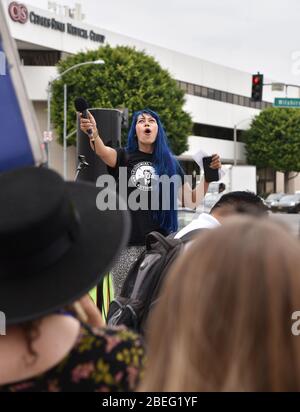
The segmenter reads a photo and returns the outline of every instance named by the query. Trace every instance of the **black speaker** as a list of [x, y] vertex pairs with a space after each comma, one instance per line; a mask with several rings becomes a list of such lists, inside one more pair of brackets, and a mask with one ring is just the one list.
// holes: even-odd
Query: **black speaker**
[[[90, 113], [94, 116], [100, 136], [105, 145], [115, 148], [120, 147], [121, 143], [122, 111], [112, 109], [89, 109]], [[78, 118], [77, 131], [77, 156], [84, 155], [89, 166], [79, 173], [78, 180], [90, 181], [91, 182], [96, 182], [99, 176], [107, 173], [107, 168], [104, 162], [97, 156], [95, 154], [90, 145], [89, 138], [87, 135], [80, 130], [79, 122]]]

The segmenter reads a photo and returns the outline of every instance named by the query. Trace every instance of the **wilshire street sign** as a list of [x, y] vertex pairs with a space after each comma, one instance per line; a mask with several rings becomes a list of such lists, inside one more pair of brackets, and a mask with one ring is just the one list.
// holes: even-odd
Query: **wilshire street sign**
[[300, 108], [300, 98], [275, 98], [274, 105], [274, 107], [289, 108]]

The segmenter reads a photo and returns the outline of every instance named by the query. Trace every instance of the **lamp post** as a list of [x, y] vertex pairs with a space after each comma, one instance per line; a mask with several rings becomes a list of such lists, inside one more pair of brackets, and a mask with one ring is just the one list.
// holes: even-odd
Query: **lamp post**
[[[71, 71], [83, 66], [90, 65], [101, 65], [105, 63], [102, 59], [98, 59], [98, 60], [79, 63], [67, 69], [63, 72], [50, 81], [49, 80], [47, 91], [47, 105], [48, 109], [47, 118], [47, 141], [45, 141], [45, 144], [47, 156], [47, 165], [49, 165], [49, 158], [50, 160], [49, 151], [49, 144], [51, 136], [51, 96], [52, 86], [54, 82], [62, 78], [66, 74]], [[67, 177], [67, 85], [65, 82], [64, 87], [64, 121], [63, 144], [63, 173], [65, 180]]]
[[244, 119], [234, 125], [234, 166], [238, 165], [237, 164], [237, 128], [238, 126], [246, 121], [252, 120], [252, 117], [250, 117], [245, 119]]

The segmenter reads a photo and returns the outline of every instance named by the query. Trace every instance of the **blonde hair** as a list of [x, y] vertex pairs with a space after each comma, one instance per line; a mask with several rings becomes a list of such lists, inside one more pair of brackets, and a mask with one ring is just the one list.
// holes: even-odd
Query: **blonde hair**
[[300, 341], [291, 332], [292, 323], [291, 316], [294, 311], [300, 310], [300, 247], [296, 238], [292, 237], [281, 225], [262, 219], [239, 217], [233, 219], [222, 227], [203, 233], [177, 262], [169, 274], [160, 299], [152, 314], [149, 325], [148, 367], [140, 391], [188, 391], [300, 391]]

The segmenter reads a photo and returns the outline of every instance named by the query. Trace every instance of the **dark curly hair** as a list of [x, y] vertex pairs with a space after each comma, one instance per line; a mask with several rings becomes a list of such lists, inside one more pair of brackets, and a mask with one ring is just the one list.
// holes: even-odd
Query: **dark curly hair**
[[211, 213], [217, 210], [217, 209], [230, 206], [230, 207], [234, 208], [237, 213], [242, 213], [254, 215], [266, 215], [268, 210], [268, 209], [264, 202], [262, 198], [255, 194], [251, 192], [247, 191], [234, 191], [223, 195], [213, 207], [211, 210]]

